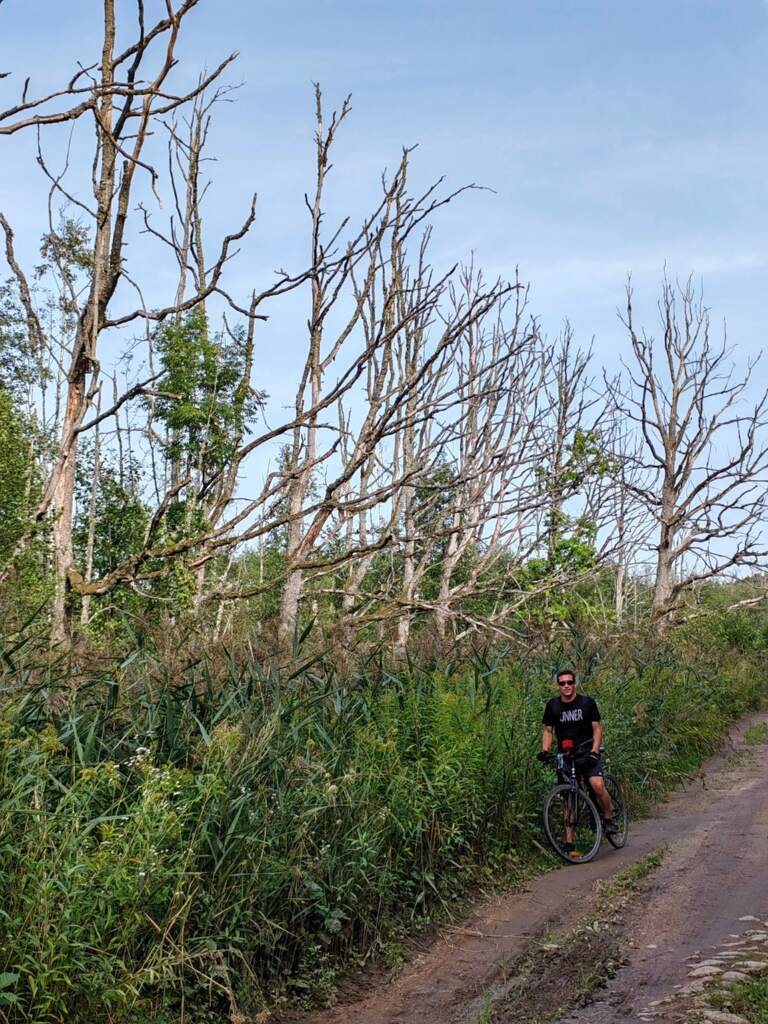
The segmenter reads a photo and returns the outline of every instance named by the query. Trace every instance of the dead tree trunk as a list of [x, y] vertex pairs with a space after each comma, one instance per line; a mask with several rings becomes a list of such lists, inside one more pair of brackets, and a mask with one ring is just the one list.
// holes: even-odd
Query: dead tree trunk
[[768, 501], [761, 480], [768, 465], [768, 451], [765, 438], [767, 392], [763, 393], [751, 410], [739, 413], [752, 377], [754, 363], [738, 378], [729, 360], [731, 352], [725, 341], [714, 347], [711, 341], [709, 313], [689, 283], [678, 289], [665, 279], [659, 306], [663, 339], [659, 342], [634, 327], [632, 292], [628, 288], [625, 324], [629, 334], [633, 358], [627, 387], [614, 389], [628, 416], [639, 425], [643, 442], [642, 462], [655, 472], [650, 484], [632, 484], [628, 487], [653, 519], [658, 533], [652, 616], [657, 632], [664, 633], [673, 621], [685, 595], [699, 583], [744, 566], [756, 566], [765, 555], [760, 533]]
[[[94, 450], [93, 473], [91, 484], [91, 491], [89, 503], [84, 578], [87, 584], [93, 577], [93, 566], [96, 526], [97, 501], [100, 483], [101, 467], [101, 439], [100, 426], [97, 422], [94, 432]], [[80, 621], [82, 625], [88, 625], [90, 621], [90, 614], [91, 596], [87, 594], [82, 597]], [[97, 415], [100, 411], [101, 390], [100, 389], [96, 407]]]
[[311, 309], [309, 323], [309, 350], [295, 400], [297, 424], [294, 430], [291, 451], [291, 468], [295, 467], [294, 475], [287, 487], [288, 522], [286, 548], [287, 573], [282, 594], [279, 624], [279, 641], [286, 648], [292, 640], [296, 627], [303, 588], [303, 572], [297, 565], [305, 540], [304, 525], [301, 514], [311, 485], [317, 454], [317, 415], [312, 412], [305, 418], [307, 389], [309, 393], [310, 410], [316, 409], [320, 401], [323, 374], [321, 357], [328, 281], [323, 269], [323, 253], [321, 237], [323, 191], [329, 167], [329, 153], [338, 127], [348, 114], [349, 106], [346, 101], [338, 118], [334, 115], [326, 133], [323, 121], [323, 112], [320, 91], [316, 88], [316, 176], [314, 201], [310, 209], [311, 227]]

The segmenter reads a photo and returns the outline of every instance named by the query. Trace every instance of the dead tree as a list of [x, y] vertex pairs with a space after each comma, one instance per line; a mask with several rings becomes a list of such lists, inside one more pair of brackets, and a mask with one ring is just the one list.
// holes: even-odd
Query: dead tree
[[[372, 485], [373, 459], [403, 423], [415, 424], [427, 415], [436, 367], [443, 365], [465, 322], [498, 301], [501, 285], [484, 291], [469, 310], [432, 335], [421, 359], [409, 362], [403, 375], [393, 380], [391, 373], [394, 343], [433, 318], [445, 286], [445, 278], [433, 277], [426, 267], [423, 247], [415, 274], [409, 275], [404, 266], [406, 243], [420, 224], [458, 193], [437, 199], [432, 188], [421, 196], [411, 197], [406, 190], [409, 154], [407, 150], [390, 182], [385, 181], [379, 206], [347, 244], [343, 259], [333, 258], [344, 223], [326, 240], [322, 236], [323, 193], [330, 164], [329, 156], [337, 131], [350, 109], [347, 102], [325, 129], [319, 88], [316, 92], [316, 136], [317, 170], [313, 201], [307, 200], [311, 223], [312, 271], [307, 355], [296, 396], [295, 417], [285, 489], [287, 512], [286, 574], [280, 613], [280, 637], [286, 645], [293, 635], [308, 568], [322, 572], [321, 564], [311, 565], [324, 529], [333, 529], [335, 519], [357, 515], [361, 510], [389, 503], [402, 485], [407, 488], [414, 472], [406, 466], [399, 477], [396, 472]], [[362, 345], [355, 375], [368, 380], [367, 408], [351, 434], [341, 410], [340, 421], [344, 444], [335, 425], [320, 423], [319, 410], [325, 406], [326, 380], [346, 353]], [[329, 478], [318, 507], [310, 517], [305, 512], [312, 479], [322, 469]], [[330, 391], [338, 408], [349, 392], [348, 384], [339, 392], [338, 382]], [[328, 323], [336, 315], [342, 325], [329, 336]], [[362, 491], [355, 493], [350, 484], [361, 473]], [[367, 538], [354, 557], [360, 557], [370, 546]], [[387, 544], [386, 535], [375, 540], [376, 549]], [[352, 383], [347, 373], [340, 378]]]
[[[460, 285], [447, 289], [440, 314], [444, 335], [452, 339], [441, 360], [433, 362], [424, 378], [426, 388], [406, 404], [404, 417], [396, 424], [391, 451], [377, 453], [377, 463], [388, 459], [395, 482], [385, 521], [377, 528], [394, 536], [389, 551], [390, 570], [373, 589], [370, 580], [362, 593], [362, 577], [356, 579], [352, 596], [345, 594], [344, 608], [354, 624], [376, 623], [384, 636], [391, 636], [395, 655], [404, 657], [415, 620], [435, 620], [439, 636], [445, 636], [449, 622], [474, 629], [466, 602], [495, 590], [499, 600], [494, 611], [498, 625], [505, 617], [504, 582], [537, 547], [534, 537], [542, 503], [536, 472], [540, 454], [542, 372], [548, 361], [542, 358], [534, 325], [524, 321], [525, 293], [517, 282], [506, 286], [491, 305], [484, 298], [499, 286], [487, 287], [481, 275], [470, 268], [462, 273]], [[394, 349], [393, 372], [397, 381], [406, 382], [417, 374], [433, 348], [434, 310], [428, 316], [409, 319], [398, 335]], [[429, 279], [423, 246], [413, 279], [422, 288]], [[511, 302], [511, 322], [505, 326], [502, 313]], [[462, 559], [467, 571], [455, 572]]]
[[607, 407], [592, 387], [589, 375], [592, 353], [575, 347], [570, 323], [566, 323], [564, 331], [553, 346], [550, 377], [546, 386], [550, 396], [551, 422], [542, 465], [543, 483], [547, 495], [546, 512], [547, 557], [551, 566], [556, 562], [558, 542], [567, 523], [565, 505], [569, 498], [578, 492], [584, 479], [590, 475], [594, 462], [600, 458], [600, 425]]
[[[348, 640], [356, 626], [375, 621], [386, 636], [391, 632], [396, 655], [404, 656], [415, 615], [431, 613], [435, 606], [424, 598], [423, 583], [428, 574], [434, 574], [437, 562], [454, 532], [445, 520], [451, 513], [451, 502], [462, 481], [453, 478], [453, 455], [463, 435], [459, 425], [467, 415], [466, 379], [456, 370], [466, 358], [467, 337], [487, 318], [493, 319], [515, 285], [485, 285], [480, 274], [469, 289], [451, 292], [451, 288], [435, 288], [427, 257], [429, 232], [421, 240], [417, 262], [408, 268], [397, 237], [391, 245], [388, 300], [384, 302], [385, 317], [398, 328], [380, 368], [387, 376], [384, 393], [396, 398], [407, 395], [367, 467], [362, 482], [368, 495], [385, 490], [389, 498], [375, 528], [363, 523], [357, 536], [391, 537], [388, 549], [389, 573], [382, 573], [378, 587], [362, 586], [374, 552], [356, 562], [343, 584], [341, 629]], [[495, 363], [501, 378], [511, 349], [498, 342]], [[492, 385], [476, 371], [471, 373], [477, 392], [485, 394]], [[456, 543], [454, 554], [459, 558], [469, 542], [464, 537]], [[369, 405], [380, 402], [380, 388], [369, 389]], [[484, 454], [489, 463], [500, 455], [494, 448]], [[487, 440], [493, 428], [486, 424]]]
[[[340, 241], [346, 222], [328, 239], [321, 238], [322, 209], [311, 205], [312, 257], [310, 269], [292, 277], [281, 274], [275, 286], [253, 296], [249, 306], [240, 306], [227, 294], [227, 302], [246, 320], [244, 388], [249, 386], [255, 324], [263, 318], [259, 308], [266, 299], [307, 282], [313, 288], [308, 351], [292, 416], [254, 436], [238, 437], [233, 456], [208, 479], [177, 473], [159, 497], [140, 550], [100, 579], [86, 580], [70, 566], [69, 585], [83, 596], [102, 596], [121, 586], [140, 586], [158, 577], [166, 563], [183, 556], [190, 571], [199, 573], [212, 559], [227, 558], [238, 545], [282, 532], [287, 538], [284, 572], [276, 579], [262, 580], [254, 587], [227, 587], [224, 580], [205, 595], [206, 603], [245, 599], [273, 587], [283, 588], [283, 637], [291, 636], [307, 581], [321, 580], [337, 569], [384, 549], [392, 540], [392, 533], [365, 533], [341, 551], [327, 552], [326, 540], [341, 522], [358, 521], [388, 506], [404, 483], [381, 456], [406, 421], [415, 425], [426, 416], [440, 368], [449, 365], [451, 350], [471, 319], [497, 303], [505, 287], [490, 287], [463, 313], [444, 324], [437, 310], [447, 280], [420, 267], [402, 274], [393, 253], [401, 251], [431, 214], [463, 190], [439, 197], [434, 187], [415, 197], [406, 192], [407, 151], [369, 218]], [[261, 489], [248, 501], [233, 502], [238, 467], [250, 456], [277, 444], [288, 448], [287, 463], [268, 473]], [[392, 374], [392, 350], [407, 327], [418, 320], [438, 324], [422, 354], [403, 380]], [[164, 534], [163, 523], [168, 507], [186, 492], [205, 510], [206, 527], [173, 540]], [[156, 398], [157, 373], [115, 398], [112, 406], [81, 424], [80, 431], [94, 428], [135, 398]], [[205, 272], [205, 288], [194, 285], [191, 296], [184, 292], [162, 313], [170, 320], [204, 302], [213, 290], [224, 293], [220, 282], [210, 288], [218, 264]], [[171, 248], [183, 271], [198, 228], [163, 235], [147, 218], [144, 227]], [[322, 194], [330, 145], [340, 118], [332, 119], [333, 132], [323, 133], [318, 93], [318, 205]], [[323, 474], [324, 486], [317, 496], [310, 483]], [[360, 405], [360, 386], [365, 380], [367, 403]], [[144, 305], [136, 316], [152, 317]], [[187, 222], [184, 205], [177, 222]], [[198, 271], [200, 262], [193, 253], [191, 260]], [[148, 338], [148, 360], [153, 359]]]
[[[143, 2], [137, 1], [136, 41], [118, 50], [115, 0], [105, 0], [101, 60], [79, 71], [61, 90], [32, 100], [25, 85], [20, 102], [0, 114], [0, 135], [57, 125], [92, 125], [94, 137], [93, 203], [86, 205], [64, 175], [51, 172], [41, 152], [40, 162], [51, 183], [51, 193], [89, 217], [88, 249], [79, 290], [59, 267], [72, 312], [71, 336], [60, 347], [61, 414], [56, 449], [35, 514], [35, 526], [52, 521], [56, 584], [51, 637], [57, 642], [69, 639], [69, 589], [88, 599], [156, 579], [170, 561], [182, 557], [198, 576], [213, 559], [227, 558], [239, 544], [282, 531], [286, 539], [284, 571], [278, 580], [261, 581], [256, 588], [211, 587], [205, 601], [244, 599], [271, 585], [282, 587], [280, 631], [284, 641], [292, 635], [308, 581], [324, 580], [339, 567], [359, 563], [357, 579], [372, 556], [404, 537], [406, 546], [415, 540], [407, 515], [409, 489], [427, 474], [455, 426], [447, 410], [459, 404], [450, 371], [453, 353], [470, 324], [496, 307], [511, 287], [498, 283], [482, 289], [460, 311], [449, 316], [443, 306], [448, 277], [428, 270], [423, 247], [415, 268], [407, 268], [407, 244], [426, 228], [431, 215], [463, 190], [439, 197], [436, 186], [415, 197], [405, 189], [409, 156], [406, 151], [370, 215], [353, 231], [346, 221], [328, 235], [323, 224], [323, 198], [334, 137], [349, 108], [347, 103], [326, 127], [317, 89], [316, 188], [309, 207], [311, 229], [310, 268], [293, 276], [280, 272], [276, 283], [241, 303], [224, 291], [223, 271], [255, 218], [255, 198], [240, 229], [225, 237], [213, 255], [204, 252], [200, 211], [199, 169], [208, 107], [203, 98], [235, 55], [183, 92], [174, 87], [178, 34], [197, 0], [166, 4], [167, 16], [146, 27]], [[311, 291], [307, 353], [290, 416], [256, 435], [235, 437], [233, 456], [209, 476], [175, 466], [163, 482], [152, 465], [157, 499], [140, 549], [102, 578], [83, 577], [73, 562], [72, 513], [78, 437], [108, 421], [126, 414], [129, 404], [159, 397], [150, 326], [179, 320], [217, 294], [245, 322], [243, 389], [250, 388], [255, 325], [266, 318], [261, 307], [269, 299], [306, 283]], [[160, 122], [191, 106], [190, 135], [183, 141], [170, 120], [183, 170], [175, 227], [165, 234], [145, 214], [144, 229], [170, 251], [179, 268], [179, 286], [171, 301], [156, 308], [142, 297], [141, 285], [127, 269], [126, 232], [143, 179], [155, 195], [161, 183], [148, 143]], [[102, 377], [101, 356], [107, 334], [138, 322], [146, 328], [148, 375], [116, 394], [109, 409], [94, 409]], [[2, 216], [6, 255], [24, 311], [31, 346], [57, 351], [42, 323], [28, 279], [16, 256], [12, 226]], [[277, 443], [288, 447], [287, 464], [268, 474], [258, 494], [237, 504], [234, 499], [239, 468], [248, 457]], [[163, 527], [169, 507], [184, 496], [204, 509], [205, 526], [172, 540]], [[423, 459], [388, 458], [409, 431], [424, 432]], [[421, 331], [422, 339], [401, 374], [394, 366], [407, 332]], [[329, 552], [326, 539], [349, 521], [356, 523], [342, 549]], [[156, 444], [150, 405], [146, 436], [150, 449]], [[437, 409], [439, 430], [430, 440], [428, 424]], [[390, 529], [368, 528], [375, 515], [389, 524]], [[33, 539], [34, 529], [19, 540], [17, 555]], [[360, 384], [365, 381], [367, 404], [360, 409]], [[133, 309], [126, 303], [133, 288], [140, 302]]]
[[[232, 91], [220, 85], [210, 95], [202, 93], [195, 97], [190, 116], [181, 123], [176, 119], [168, 124], [169, 142], [168, 173], [173, 195], [175, 211], [167, 235], [158, 230], [144, 210], [145, 230], [161, 240], [172, 252], [179, 268], [176, 306], [181, 310], [190, 285], [194, 294], [203, 294], [207, 275], [205, 252], [203, 204], [212, 182], [202, 177], [203, 164], [209, 161], [206, 150], [215, 106]], [[238, 311], [244, 321], [233, 328], [226, 314], [222, 318], [222, 336], [227, 337], [229, 346], [241, 355], [241, 371], [230, 400], [235, 413], [229, 458], [211, 474], [205, 468], [209, 449], [216, 447], [211, 438], [218, 426], [208, 417], [195, 466], [183, 466], [178, 458], [170, 461], [169, 485], [174, 490], [184, 476], [191, 478], [187, 487], [182, 486], [189, 520], [199, 510], [208, 529], [215, 529], [233, 501], [241, 468], [241, 459], [237, 456], [248, 430], [247, 408], [260, 405], [265, 397], [252, 386], [257, 306], [265, 299], [254, 292], [247, 307]], [[197, 568], [194, 603], [198, 612], [205, 600], [207, 562]], [[210, 339], [213, 328], [208, 316], [204, 315], [205, 330]], [[166, 438], [165, 448], [175, 448], [172, 438]], [[215, 386], [209, 402], [211, 408], [217, 395]], [[146, 430], [151, 443], [152, 434], [150, 422]], [[205, 314], [204, 299], [198, 308]], [[201, 543], [201, 554], [205, 551], [204, 539]], [[232, 551], [227, 562], [231, 568]]]
[[[653, 520], [648, 516], [646, 506], [637, 499], [637, 491], [650, 488], [649, 472], [642, 468], [642, 439], [635, 430], [635, 425], [623, 416], [621, 409], [613, 406], [602, 433], [604, 446], [610, 463], [606, 479], [602, 480], [598, 495], [590, 496], [590, 506], [601, 509], [603, 528], [607, 534], [603, 547], [607, 549], [606, 560], [615, 573], [614, 586], [613, 619], [617, 628], [621, 630], [624, 620], [627, 585], [631, 568], [639, 566], [642, 550], [647, 549], [653, 530]], [[613, 381], [606, 384], [606, 392], [610, 397], [614, 394], [617, 383]]]
[[[100, 371], [100, 341], [105, 331], [143, 319], [158, 321], [195, 305], [218, 289], [222, 272], [236, 242], [247, 232], [254, 219], [253, 204], [241, 228], [225, 238], [201, 289], [180, 302], [153, 311], [142, 307], [115, 314], [110, 309], [121, 282], [129, 280], [124, 247], [137, 174], [145, 174], [155, 195], [160, 176], [143, 153], [157, 121], [191, 102], [216, 80], [237, 55], [232, 54], [188, 91], [176, 91], [169, 79], [177, 63], [176, 48], [184, 22], [199, 0], [184, 0], [175, 8], [169, 0], [166, 17], [149, 26], [145, 25], [143, 3], [138, 0], [135, 41], [121, 50], [117, 48], [116, 0], [104, 0], [101, 59], [85, 68], [81, 65], [67, 84], [47, 95], [29, 99], [27, 79], [19, 102], [0, 113], [0, 135], [64, 124], [75, 126], [90, 120], [93, 128], [92, 206], [77, 200], [62, 175], [53, 175], [41, 161], [57, 195], [81, 209], [92, 221], [88, 289], [82, 301], [74, 294], [76, 324], [67, 355], [66, 391], [56, 459], [45, 482], [34, 520], [38, 525], [49, 516], [52, 520], [55, 573], [55, 592], [52, 614], [52, 640], [65, 642], [70, 634], [66, 590], [81, 577], [73, 571], [72, 520], [78, 439], [98, 391]], [[2, 214], [0, 222], [5, 234], [7, 262], [14, 276], [27, 317], [31, 337], [43, 344], [43, 331], [25, 272], [16, 259], [12, 227]], [[109, 415], [141, 391], [140, 387], [131, 395], [122, 395]], [[29, 530], [19, 543], [19, 551], [28, 544], [35, 532]], [[159, 49], [154, 69], [148, 66]]]
[[[450, 483], [447, 516], [440, 540], [439, 577], [434, 616], [438, 638], [445, 641], [448, 622], [461, 619], [462, 608], [469, 598], [477, 596], [503, 556], [506, 572], [530, 554], [528, 525], [533, 523], [540, 500], [535, 487], [535, 472], [539, 457], [540, 420], [545, 410], [542, 391], [544, 366], [535, 321], [526, 318], [527, 292], [516, 282], [511, 316], [509, 303], [493, 311], [491, 317], [472, 323], [462, 339], [455, 366], [459, 403], [453, 441], [449, 448]], [[464, 273], [461, 290], [464, 301], [471, 303], [475, 293], [483, 287], [482, 274], [470, 266]], [[461, 579], [456, 579], [456, 570], [462, 560], [468, 561]]]
[[627, 368], [628, 384], [616, 390], [617, 401], [642, 433], [643, 456], [640, 468], [652, 474], [650, 484], [628, 483], [628, 489], [641, 502], [657, 528], [656, 561], [652, 615], [657, 630], [662, 633], [674, 620], [685, 594], [700, 582], [743, 567], [758, 566], [765, 554], [761, 533], [767, 502], [764, 479], [768, 458], [765, 436], [767, 393], [763, 391], [751, 407], [744, 411], [753, 377], [754, 361], [738, 376], [731, 362], [732, 351], [725, 338], [717, 344], [712, 342], [709, 312], [689, 281], [681, 288], [664, 279], [659, 307], [662, 336], [660, 341], [635, 327], [631, 287], [627, 291], [626, 315], [622, 317], [630, 338], [632, 359]]
[[[96, 513], [98, 492], [100, 484], [102, 455], [101, 450], [101, 439], [100, 424], [98, 422], [94, 431], [93, 471], [88, 504], [87, 533], [84, 578], [87, 584], [93, 577], [93, 569], [94, 547], [96, 531]], [[83, 596], [81, 607], [81, 622], [84, 626], [90, 623], [90, 595]], [[101, 397], [101, 387], [98, 393], [96, 405], [97, 418], [100, 411]]]
[[[427, 565], [425, 556], [429, 541], [424, 528], [432, 507], [439, 498], [439, 491], [429, 489], [440, 468], [445, 441], [439, 419], [440, 397], [448, 391], [452, 358], [432, 362], [428, 375], [426, 399], [420, 408], [415, 391], [409, 394], [404, 416], [395, 433], [395, 444], [392, 454], [392, 475], [400, 482], [394, 493], [389, 526], [397, 540], [397, 545], [392, 552], [401, 564], [399, 592], [379, 594], [378, 599], [394, 597], [395, 638], [394, 645], [396, 656], [404, 657], [421, 582]], [[428, 237], [422, 243], [413, 286], [406, 294], [415, 300], [421, 312], [406, 323], [397, 336], [395, 351], [395, 372], [398, 380], [405, 383], [417, 375], [428, 358], [430, 343], [430, 327], [435, 308], [420, 302], [421, 293], [431, 286], [426, 264]], [[450, 358], [458, 347], [454, 344], [446, 354]], [[397, 572], [392, 577], [397, 589]], [[403, 292], [400, 305], [407, 295]]]

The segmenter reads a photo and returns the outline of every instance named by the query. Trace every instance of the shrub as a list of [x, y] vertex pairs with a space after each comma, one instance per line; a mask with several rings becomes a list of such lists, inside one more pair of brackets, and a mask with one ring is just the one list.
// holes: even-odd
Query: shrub
[[[0, 968], [6, 1012], [18, 1021], [132, 1021], [171, 1018], [183, 998], [204, 1020], [256, 1009], [279, 996], [301, 997], [331, 984], [338, 966], [377, 950], [388, 933], [428, 917], [486, 870], [530, 871], [540, 863], [538, 814], [548, 778], [531, 757], [538, 747], [542, 706], [552, 689], [548, 664], [522, 664], [501, 651], [461, 669], [379, 672], [341, 681], [330, 668], [315, 666], [289, 678], [230, 661], [222, 679], [206, 659], [189, 665], [176, 680], [145, 652], [138, 652], [115, 671], [97, 673], [75, 690], [64, 712], [52, 715], [47, 689], [29, 690], [30, 666], [6, 664], [7, 695], [0, 724]], [[658, 797], [717, 746], [729, 722], [759, 700], [759, 652], [746, 649], [725, 664], [682, 634], [665, 646], [625, 640], [619, 652], [606, 651], [584, 686], [601, 704], [611, 759], [636, 807]]]

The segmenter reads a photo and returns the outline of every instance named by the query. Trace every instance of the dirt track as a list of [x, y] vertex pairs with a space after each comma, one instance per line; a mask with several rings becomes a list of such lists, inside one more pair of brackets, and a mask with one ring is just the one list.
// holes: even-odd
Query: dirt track
[[[704, 791], [697, 792], [689, 807], [677, 796], [660, 822], [648, 822], [649, 831], [658, 827], [661, 839], [672, 844], [662, 866], [654, 876], [650, 898], [630, 930], [631, 945], [624, 950], [629, 962], [593, 1004], [562, 1020], [572, 1024], [609, 1024], [653, 1015], [657, 1021], [681, 1019], [677, 1007], [660, 1002], [669, 996], [702, 983], [692, 976], [693, 965], [718, 956], [735, 958], [746, 955], [738, 941], [751, 932], [764, 937], [768, 920], [768, 744], [750, 747], [734, 765], [709, 774]], [[755, 945], [765, 950], [764, 938]]]
[[[768, 919], [768, 744], [746, 748], [741, 738], [749, 726], [768, 719], [764, 713], [744, 721], [733, 732], [724, 753], [709, 761], [700, 777], [672, 796], [656, 817], [633, 826], [628, 846], [620, 852], [605, 850], [589, 865], [568, 867], [541, 877], [525, 888], [484, 903], [461, 927], [449, 928], [392, 981], [385, 981], [356, 1000], [303, 1017], [304, 1024], [468, 1024], [477, 1020], [483, 997], [494, 989], [516, 961], [547, 926], [562, 924], [584, 911], [594, 881], [616, 874], [644, 855], [665, 845], [670, 850], [653, 880], [650, 897], [632, 925], [624, 955], [629, 961], [594, 1004], [562, 1020], [572, 1024], [607, 1024], [642, 1019], [646, 1012], [667, 1020], [660, 1009], [648, 1005], [671, 994], [686, 984], [691, 966], [686, 957], [732, 941], [750, 926], [739, 918]], [[503, 1009], [493, 1020], [504, 1021]]]

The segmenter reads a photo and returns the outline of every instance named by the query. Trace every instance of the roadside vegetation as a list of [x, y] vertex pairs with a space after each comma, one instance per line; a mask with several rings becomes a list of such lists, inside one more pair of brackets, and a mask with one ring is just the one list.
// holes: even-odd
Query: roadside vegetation
[[[470, 656], [466, 664], [387, 670], [380, 662], [341, 676], [321, 659], [291, 674], [259, 667], [253, 659], [204, 652], [169, 666], [144, 649], [74, 680], [68, 663], [38, 664], [31, 643], [5, 649], [0, 744], [0, 874], [3, 914], [0, 924], [0, 972], [13, 979], [3, 992], [17, 1020], [141, 1021], [239, 1019], [276, 1003], [318, 998], [333, 985], [339, 971], [386, 951], [388, 941], [445, 913], [455, 899], [482, 880], [518, 878], [547, 866], [538, 821], [541, 798], [550, 781], [535, 760], [543, 701], [550, 695], [553, 663], [503, 650]], [[760, 702], [764, 635], [752, 611], [718, 619], [718, 626], [741, 639], [727, 650], [702, 649], [703, 630], [695, 626], [662, 643], [628, 635], [597, 650], [584, 687], [598, 698], [604, 715], [611, 764], [623, 778], [635, 810], [660, 797], [717, 747], [730, 721]]]
[[712, 1006], [716, 1007], [719, 1011], [730, 1013], [736, 1016], [740, 1016], [751, 1024], [768, 1024], [768, 975], [762, 977], [736, 983], [727, 989], [712, 996], [710, 1000]]
[[744, 736], [745, 742], [751, 745], [756, 745], [768, 742], [768, 725], [765, 723], [757, 723], [746, 731]]
[[707, 1024], [715, 1024], [719, 1020], [725, 1024], [729, 1021], [744, 1021], [748, 1024], [768, 1024], [768, 960], [764, 947], [757, 950], [753, 947], [749, 954], [752, 962], [749, 966], [749, 976], [744, 975], [744, 970], [740, 971], [742, 979], [725, 984], [718, 983], [717, 979], [706, 988], [696, 1007], [689, 1011], [687, 1019], [691, 1021], [703, 1021]]

